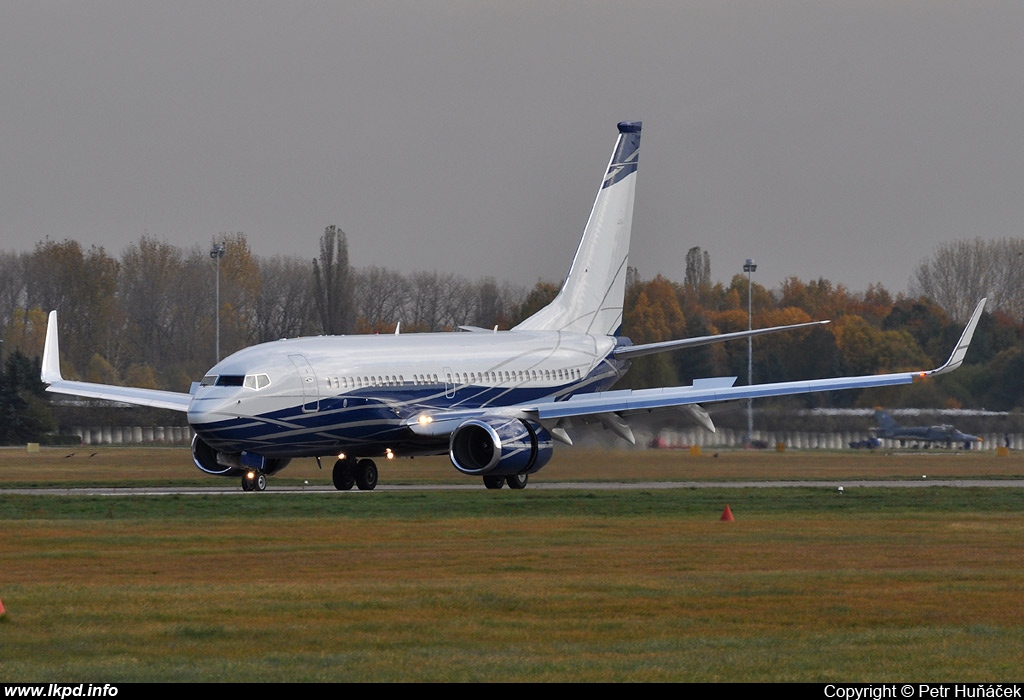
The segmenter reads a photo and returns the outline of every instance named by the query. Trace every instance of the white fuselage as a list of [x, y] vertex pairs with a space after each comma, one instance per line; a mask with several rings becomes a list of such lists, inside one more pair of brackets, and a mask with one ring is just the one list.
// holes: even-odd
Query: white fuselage
[[243, 349], [215, 365], [195, 392], [188, 410], [189, 421], [201, 438], [217, 449], [234, 452], [247, 451], [283, 457], [333, 454], [343, 450], [363, 454], [445, 452], [446, 442], [415, 437], [404, 427], [410, 418], [430, 412], [469, 409], [495, 410], [533, 400], [605, 390], [622, 374], [623, 363], [607, 360], [619, 339], [558, 331], [468, 332], [394, 335], [332, 336], [283, 340]]

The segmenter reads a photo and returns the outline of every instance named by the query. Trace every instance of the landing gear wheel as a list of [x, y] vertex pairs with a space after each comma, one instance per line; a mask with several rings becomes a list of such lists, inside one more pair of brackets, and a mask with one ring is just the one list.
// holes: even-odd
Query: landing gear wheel
[[520, 490], [526, 488], [528, 482], [529, 476], [528, 474], [509, 475], [506, 479], [508, 485], [511, 489]]
[[344, 491], [351, 490], [355, 483], [355, 478], [352, 471], [350, 463], [344, 460], [337, 460], [333, 468], [332, 477], [334, 486], [337, 490]]
[[500, 490], [504, 485], [506, 480], [504, 476], [487, 475], [482, 477], [485, 487], [490, 490]]
[[251, 479], [249, 474], [247, 473], [242, 476], [242, 490], [246, 492], [252, 491], [254, 488], [254, 479]]
[[357, 462], [355, 472], [355, 479], [357, 487], [361, 490], [372, 490], [376, 487], [378, 479], [378, 471], [374, 462], [369, 459], [362, 459]]
[[255, 491], [265, 491], [267, 487], [267, 479], [266, 475], [262, 473], [258, 473], [255, 478], [253, 486]]

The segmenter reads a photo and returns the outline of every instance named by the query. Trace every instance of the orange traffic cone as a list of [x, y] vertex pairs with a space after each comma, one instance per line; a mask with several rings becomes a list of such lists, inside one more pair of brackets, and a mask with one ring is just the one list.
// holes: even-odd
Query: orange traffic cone
[[727, 503], [719, 521], [726, 522], [734, 522], [734, 518], [730, 508]]
[[2, 600], [0, 600], [0, 617], [1, 617], [6, 614], [6, 611], [3, 605]]

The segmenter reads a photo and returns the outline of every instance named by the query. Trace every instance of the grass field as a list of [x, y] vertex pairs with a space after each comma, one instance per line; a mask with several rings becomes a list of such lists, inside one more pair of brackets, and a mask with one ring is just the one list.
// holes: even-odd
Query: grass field
[[[558, 447], [550, 464], [530, 478], [535, 482], [686, 480], [728, 481], [732, 480], [871, 479], [918, 479], [922, 477], [1024, 478], [1024, 453], [1013, 453], [1009, 458], [998, 458], [993, 450], [970, 452], [939, 450], [868, 451], [776, 451], [709, 450], [697, 457], [684, 450], [605, 450]], [[35, 486], [127, 485], [226, 486], [234, 481], [205, 475], [195, 468], [187, 447], [163, 448], [85, 447], [43, 449], [40, 453], [29, 454], [22, 448], [0, 448], [0, 487]], [[411, 459], [377, 460], [382, 484], [452, 483], [463, 484], [479, 482], [457, 472], [445, 456]], [[300, 459], [269, 481], [273, 484], [331, 484], [331, 461], [325, 458], [322, 471], [313, 459]]]
[[[8, 612], [0, 621], [0, 681], [101, 682], [160, 680], [233, 681], [1018, 681], [1024, 654], [1024, 612], [1018, 602], [1024, 578], [1024, 518], [1020, 488], [849, 488], [842, 494], [830, 488], [744, 489], [445, 491], [291, 494], [282, 493], [147, 497], [35, 496], [0, 494], [0, 597]], [[563, 450], [535, 480], [674, 480], [1017, 477], [1024, 471], [1024, 459], [983, 453], [720, 453], [612, 452]], [[194, 471], [186, 450], [107, 449], [97, 452], [45, 451], [39, 455], [0, 450], [0, 485], [138, 484], [225, 484]], [[440, 459], [382, 464], [383, 483], [465, 482]], [[271, 482], [327, 483], [330, 476], [305, 459]], [[718, 521], [727, 502], [737, 521]]]

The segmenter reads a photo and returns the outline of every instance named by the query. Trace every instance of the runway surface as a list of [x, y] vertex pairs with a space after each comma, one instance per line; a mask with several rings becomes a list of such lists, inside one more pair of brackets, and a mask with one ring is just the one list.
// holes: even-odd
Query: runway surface
[[[721, 488], [726, 489], [771, 488], [814, 488], [830, 490], [868, 488], [918, 488], [941, 487], [964, 488], [1024, 488], [1024, 479], [997, 479], [981, 480], [959, 479], [920, 479], [916, 480], [784, 481], [660, 481], [638, 482], [561, 482], [531, 483], [527, 488], [531, 490], [641, 490]], [[89, 496], [249, 495], [241, 490], [232, 479], [232, 486], [190, 487], [103, 487], [47, 488], [0, 488], [0, 495]], [[461, 484], [378, 485], [375, 491], [357, 491], [339, 492], [329, 485], [281, 486], [270, 485], [261, 495], [308, 493], [313, 494], [336, 493], [340, 496], [348, 494], [371, 494], [377, 492], [408, 491], [433, 491], [484, 490], [480, 483]]]

